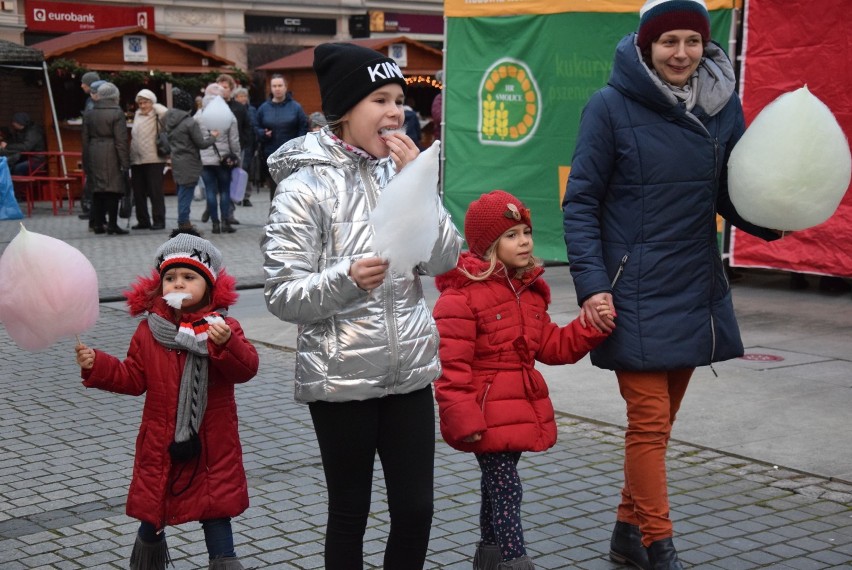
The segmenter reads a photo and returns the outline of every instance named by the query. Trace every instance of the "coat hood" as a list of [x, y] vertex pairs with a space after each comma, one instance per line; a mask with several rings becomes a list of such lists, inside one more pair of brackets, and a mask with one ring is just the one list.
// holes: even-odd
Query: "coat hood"
[[[131, 316], [137, 316], [146, 312], [153, 312], [170, 318], [173, 314], [173, 310], [162, 298], [160, 291], [160, 276], [156, 269], [152, 269], [150, 276], [139, 276], [128, 291], [124, 293]], [[214, 287], [209, 310], [226, 309], [235, 303], [239, 296], [236, 290], [236, 279], [222, 269], [219, 273]]]
[[[476, 255], [466, 251], [461, 254], [456, 268], [435, 277], [435, 285], [439, 292], [449, 289], [461, 289], [470, 285], [481, 282], [472, 280], [458, 269], [462, 268], [475, 275], [486, 271], [490, 264]], [[549, 306], [551, 299], [550, 286], [540, 277], [544, 272], [544, 267], [536, 267], [533, 271], [528, 271], [520, 281], [524, 285], [528, 285], [544, 297], [545, 303]], [[503, 283], [508, 279], [505, 268], [501, 263], [485, 282], [492, 281]]]
[[166, 129], [171, 130], [173, 129], [185, 119], [192, 116], [191, 114], [185, 111], [178, 109], [173, 108], [168, 110], [165, 115], [165, 125]]
[[[645, 63], [639, 48], [636, 44], [636, 33], [631, 33], [624, 37], [617, 46], [613, 68], [608, 84], [626, 96], [637, 101], [651, 109], [673, 119], [688, 112], [664, 83]], [[696, 105], [701, 110], [694, 110], [693, 114], [698, 115], [702, 112], [712, 116], [719, 112], [728, 102], [735, 89], [735, 80], [733, 67], [725, 53], [719, 45], [712, 41], [705, 44], [704, 55], [698, 69], [700, 87]]]

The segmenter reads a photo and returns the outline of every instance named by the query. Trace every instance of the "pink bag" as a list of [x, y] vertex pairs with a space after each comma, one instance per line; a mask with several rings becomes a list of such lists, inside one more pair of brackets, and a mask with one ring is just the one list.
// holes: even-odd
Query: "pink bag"
[[243, 200], [245, 195], [248, 179], [248, 173], [243, 169], [239, 167], [231, 169], [230, 197], [233, 202], [239, 202]]

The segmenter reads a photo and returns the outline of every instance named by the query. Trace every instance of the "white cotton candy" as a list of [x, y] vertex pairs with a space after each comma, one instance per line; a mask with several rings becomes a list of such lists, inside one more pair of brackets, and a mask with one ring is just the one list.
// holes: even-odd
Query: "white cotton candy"
[[377, 254], [389, 261], [391, 271], [400, 274], [410, 273], [416, 265], [429, 259], [438, 236], [438, 197], [439, 157], [440, 141], [435, 141], [430, 148], [423, 152], [413, 161], [405, 166], [388, 184], [381, 193], [377, 206], [370, 216], [374, 231], [373, 245]]
[[834, 213], [848, 188], [852, 174], [852, 157], [848, 141], [829, 108], [805, 88], [783, 94], [763, 109], [754, 120], [733, 150], [728, 163], [729, 192], [733, 204], [744, 219], [763, 227], [788, 231], [805, 229], [822, 223]]
[[163, 300], [171, 307], [175, 309], [180, 309], [182, 305], [184, 299], [188, 299], [192, 297], [192, 295], [188, 293], [177, 292], [174, 292], [163, 295]]
[[212, 132], [214, 130], [222, 132], [226, 131], [230, 125], [234, 116], [227, 104], [222, 97], [217, 95], [203, 108], [201, 118], [202, 125]]
[[94, 326], [99, 314], [98, 276], [90, 261], [78, 250], [65, 242], [46, 235], [27, 231], [22, 224], [19, 233], [8, 245], [0, 258], [0, 319], [12, 340], [20, 347], [29, 351], [37, 351], [48, 347], [61, 338], [76, 336]]

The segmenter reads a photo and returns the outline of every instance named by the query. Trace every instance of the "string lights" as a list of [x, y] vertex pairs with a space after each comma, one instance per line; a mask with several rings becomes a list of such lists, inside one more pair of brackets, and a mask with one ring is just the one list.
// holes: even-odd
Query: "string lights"
[[439, 81], [434, 77], [430, 75], [419, 75], [415, 76], [409, 76], [405, 77], [406, 85], [419, 84], [424, 84], [435, 88], [443, 91], [443, 83]]

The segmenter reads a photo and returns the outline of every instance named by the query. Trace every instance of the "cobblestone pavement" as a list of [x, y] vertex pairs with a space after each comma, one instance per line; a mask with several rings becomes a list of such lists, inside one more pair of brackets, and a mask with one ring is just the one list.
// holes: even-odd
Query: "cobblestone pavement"
[[[39, 353], [19, 350], [0, 326], [0, 569], [126, 569], [137, 523], [123, 514], [142, 399], [82, 388], [71, 341], [62, 341]], [[670, 493], [678, 550], [686, 567], [714, 569], [776, 568], [781, 569], [852, 568], [852, 486], [838, 482], [673, 440], [669, 455]], [[258, 342], [261, 364], [259, 376], [236, 389], [252, 507], [234, 521], [236, 549], [248, 568], [321, 569], [326, 497], [320, 460], [307, 408], [292, 401], [293, 353]], [[523, 518], [528, 549], [538, 568], [617, 569], [606, 556], [621, 481], [622, 435], [621, 429], [559, 413], [560, 441], [548, 453], [525, 454], [519, 467], [524, 486]], [[427, 565], [431, 569], [468, 569], [478, 536], [479, 472], [472, 456], [450, 450], [437, 436], [435, 508]], [[165, 232], [134, 232], [133, 236], [109, 237], [89, 235], [76, 216], [53, 216], [40, 212], [24, 221], [29, 229], [58, 237], [94, 256], [108, 256], [110, 270], [100, 272], [102, 298], [111, 298], [130, 282], [129, 276], [149, 271], [152, 253], [165, 238]], [[248, 286], [260, 283], [259, 228], [269, 203], [259, 200], [256, 207], [236, 210], [243, 223], [236, 234], [214, 240], [224, 251], [229, 270]], [[137, 323], [119, 309], [102, 305], [98, 326], [84, 334], [87, 344], [122, 356]], [[176, 569], [207, 568], [201, 525], [188, 524], [166, 530]], [[374, 488], [373, 511], [365, 542], [367, 568], [380, 568], [388, 515], [380, 472]], [[17, 231], [17, 222], [0, 222], [0, 247], [4, 248]], [[814, 445], [831, 446], [831, 441], [814, 441]], [[203, 209], [195, 203], [194, 221]]]
[[[0, 328], [3, 369], [0, 414], [0, 569], [126, 569], [137, 523], [123, 514], [142, 399], [82, 388], [71, 341], [63, 341], [36, 355], [16, 349]], [[685, 563], [696, 568], [849, 568], [852, 557], [852, 487], [674, 441], [670, 449], [671, 500], [679, 550]], [[238, 552], [248, 565], [264, 568], [322, 569], [325, 493], [320, 461], [307, 408], [292, 401], [293, 353], [260, 344], [261, 366], [258, 377], [236, 389], [252, 506], [234, 524]], [[525, 489], [523, 514], [528, 548], [539, 568], [617, 568], [606, 557], [621, 476], [622, 439], [619, 429], [560, 416], [560, 442], [549, 452], [524, 455], [520, 467]], [[436, 461], [436, 507], [427, 568], [470, 568], [473, 545], [478, 537], [478, 469], [471, 455], [455, 452], [439, 440]], [[136, 323], [121, 310], [103, 307], [98, 327], [85, 335], [89, 344], [123, 356]], [[171, 553], [177, 569], [206, 568], [203, 534], [196, 523], [167, 529]], [[380, 568], [387, 518], [384, 489], [378, 476], [365, 546], [369, 568]]]

